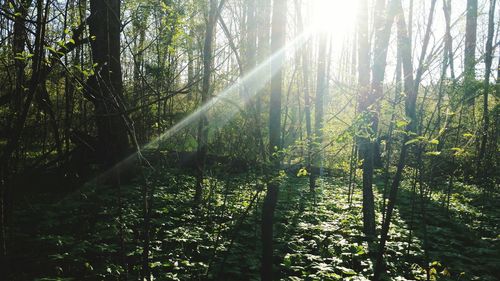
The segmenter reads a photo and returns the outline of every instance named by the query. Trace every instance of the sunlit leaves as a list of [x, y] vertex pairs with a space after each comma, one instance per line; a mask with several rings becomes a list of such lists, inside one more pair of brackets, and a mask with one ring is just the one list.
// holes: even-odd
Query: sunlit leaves
[[17, 60], [25, 61], [33, 57], [34, 55], [34, 54], [27, 52], [24, 51], [22, 52], [15, 55], [17, 56], [13, 57]]
[[406, 127], [409, 123], [408, 121], [404, 120], [399, 120], [397, 121], [396, 122], [396, 127], [398, 128], [402, 128]]
[[308, 175], [308, 170], [307, 172], [306, 168], [301, 168], [297, 173], [297, 177], [303, 177]]
[[439, 140], [435, 139], [433, 139], [429, 141], [429, 144], [438, 145], [439, 144]]

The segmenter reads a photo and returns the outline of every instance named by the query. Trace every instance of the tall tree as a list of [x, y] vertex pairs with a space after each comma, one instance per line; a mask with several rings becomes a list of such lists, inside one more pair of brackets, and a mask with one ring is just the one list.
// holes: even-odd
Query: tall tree
[[[416, 127], [416, 95], [413, 91], [413, 71], [411, 51], [411, 45], [404, 16], [401, 9], [399, 9], [397, 24], [397, 31], [398, 41], [403, 68], [404, 80], [404, 90], [406, 95], [405, 106], [405, 113], [409, 121], [406, 130], [411, 131], [415, 131]], [[394, 205], [394, 199], [396, 198], [398, 185], [402, 175], [402, 171], [404, 167], [404, 163], [408, 148], [407, 142], [410, 138], [405, 134], [396, 173], [391, 184], [388, 203], [384, 221], [382, 227], [382, 232], [379, 244], [379, 248], [376, 261], [373, 280], [378, 281], [383, 273], [383, 254], [387, 237], [390, 222]], [[398, 6], [400, 7], [400, 0], [396, 0]]]
[[384, 14], [385, 1], [381, 0], [377, 0], [375, 7], [375, 36], [373, 54], [373, 62], [371, 70], [371, 77], [372, 79], [369, 91], [359, 95], [359, 111], [363, 120], [362, 124], [364, 133], [360, 135], [360, 142], [359, 146], [360, 156], [363, 162], [362, 166], [363, 170], [363, 212], [364, 232], [366, 237], [370, 240], [375, 236], [375, 219], [373, 187], [374, 160], [376, 149], [376, 137], [378, 129], [380, 106], [380, 100], [383, 96], [383, 84], [387, 62], [387, 56], [390, 37], [395, 15], [396, 0], [391, 0], [386, 8]]
[[[271, 12], [271, 1], [265, 0], [257, 0], [256, 14], [257, 20], [257, 59], [259, 63], [262, 63], [269, 58], [270, 52]], [[262, 117], [262, 92], [266, 91], [268, 87], [264, 87], [256, 97], [255, 104], [256, 126], [255, 130], [256, 138], [258, 142], [260, 155], [262, 160], [266, 160], [266, 149], [264, 143], [264, 139], [262, 135], [262, 124], [263, 126]]]
[[[217, 21], [218, 11], [218, 0], [210, 0], [209, 4], [208, 17], [206, 27], [203, 51], [203, 74], [201, 98], [202, 107], [209, 99], [210, 95], [210, 85], [212, 73], [213, 55], [213, 46], [215, 27]], [[197, 157], [197, 177], [196, 190], [194, 199], [196, 203], [200, 202], [202, 198], [205, 161], [207, 152], [208, 136], [208, 120], [206, 115], [203, 111], [200, 115], [200, 119], [198, 127], [198, 133], [197, 140], [198, 138]]]
[[383, 256], [388, 236], [389, 229], [397, 196], [399, 186], [402, 179], [402, 175], [409, 147], [411, 144], [410, 137], [416, 133], [417, 126], [416, 105], [421, 78], [426, 68], [425, 63], [427, 48], [429, 43], [434, 15], [434, 11], [437, 0], [432, 0], [421, 52], [419, 60], [419, 64], [414, 81], [413, 76], [413, 71], [411, 51], [411, 45], [404, 16], [401, 0], [396, 0], [395, 3], [396, 12], [398, 16], [397, 24], [399, 48], [401, 52], [404, 75], [404, 90], [406, 95], [405, 106], [405, 114], [408, 121], [406, 128], [407, 133], [404, 135], [396, 172], [393, 179], [390, 190], [385, 218], [382, 224], [382, 228], [375, 266], [374, 276], [374, 280], [378, 281], [383, 271]]
[[[315, 179], [311, 169], [312, 165], [312, 133], [311, 110], [310, 83], [310, 73], [309, 69], [310, 63], [310, 47], [308, 43], [309, 42], [305, 42], [301, 49], [300, 56], [301, 60], [302, 78], [302, 86], [304, 98], [304, 109], [306, 133], [306, 167], [307, 171], [309, 171], [308, 175], [309, 179], [309, 185], [310, 191], [314, 191], [315, 187]], [[304, 18], [303, 20], [301, 1], [295, 0], [295, 4], [297, 16], [298, 33], [301, 34], [304, 32]]]
[[89, 31], [95, 40], [91, 40], [92, 58], [93, 62], [96, 66], [95, 74], [90, 77], [88, 82], [89, 96], [95, 107], [97, 135], [100, 145], [99, 150], [101, 157], [101, 161], [104, 167], [110, 168], [128, 155], [130, 147], [128, 135], [128, 126], [125, 120], [125, 114], [126, 110], [123, 93], [123, 87], [120, 54], [121, 52], [120, 42], [121, 30], [121, 19], [120, 0], [90, 0], [90, 7], [91, 19], [89, 22]]
[[489, 103], [488, 103], [490, 87], [490, 81], [491, 71], [493, 56], [493, 39], [494, 35], [495, 23], [494, 19], [495, 13], [496, 0], [490, 0], [489, 14], [488, 25], [488, 32], [486, 45], [485, 60], [485, 71], [483, 91], [483, 120], [482, 129], [481, 140], [478, 158], [477, 171], [477, 175], [479, 179], [481, 176], [486, 177], [488, 168], [486, 164], [486, 149], [488, 141], [488, 135], [490, 123], [489, 116]]
[[[271, 63], [271, 73], [275, 73], [271, 79], [271, 90], [269, 118], [269, 148], [273, 170], [278, 171], [280, 164], [280, 159], [278, 155], [281, 144], [280, 136], [281, 128], [281, 102], [283, 73], [282, 69], [284, 58], [285, 57], [281, 55]], [[275, 175], [267, 185], [267, 192], [263, 203], [262, 212], [262, 223], [261, 227], [262, 251], [261, 280], [266, 281], [273, 280], [273, 234], [274, 214], [278, 198], [279, 183], [276, 175]], [[273, 4], [271, 40], [271, 52], [274, 54], [278, 53], [285, 45], [286, 33], [287, 0], [275, 0]]]
[[[365, 18], [368, 18], [368, 0], [362, 0], [359, 5], [357, 24], [358, 46], [358, 99], [358, 111], [364, 114], [368, 114], [369, 107], [370, 75], [370, 49], [368, 33], [368, 23]], [[375, 234], [375, 218], [373, 192], [372, 188], [373, 166], [373, 150], [370, 149], [370, 136], [360, 136], [358, 139], [360, 150], [360, 155], [363, 162], [363, 223], [363, 229], [366, 236], [372, 239]], [[367, 122], [365, 126], [369, 126]]]
[[[25, 68], [26, 70], [26, 60], [15, 59], [14, 64], [14, 80], [13, 87], [9, 96], [9, 111], [14, 117], [15, 122], [12, 123], [12, 126], [7, 128], [8, 132], [11, 137], [8, 143], [2, 150], [0, 168], [0, 263], [7, 265], [8, 263], [7, 257], [8, 251], [7, 246], [7, 239], [8, 231], [7, 229], [10, 205], [10, 189], [11, 173], [15, 172], [17, 164], [12, 161], [12, 155], [17, 148], [18, 144], [17, 130], [20, 130], [20, 123], [25, 123], [21, 119], [20, 113], [23, 111], [23, 96], [26, 79]], [[20, 57], [26, 49], [27, 37], [25, 22], [31, 1], [12, 1], [8, 3], [13, 6], [15, 13], [13, 31], [12, 49], [14, 56]], [[0, 275], [5, 274], [4, 270], [7, 270], [7, 266], [0, 271]]]
[[477, 22], [478, 4], [478, 0], [467, 0], [466, 19], [465, 47], [464, 52], [464, 98], [470, 105], [474, 104], [476, 88], [475, 85], [475, 68], [476, 64], [475, 59], [476, 50], [477, 32]]
[[[327, 42], [328, 37], [326, 33], [322, 32], [319, 36], [318, 55], [318, 59], [316, 83], [315, 109], [314, 128], [314, 134], [315, 138], [314, 140], [316, 149], [315, 150], [314, 163], [319, 167], [321, 167], [322, 158], [321, 145], [323, 141], [324, 98], [327, 93], [327, 65]], [[313, 178], [314, 181], [314, 175]]]

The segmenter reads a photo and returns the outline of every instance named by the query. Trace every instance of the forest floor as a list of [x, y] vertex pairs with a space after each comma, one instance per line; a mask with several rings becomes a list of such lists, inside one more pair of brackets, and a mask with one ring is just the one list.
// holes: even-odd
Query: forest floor
[[[17, 201], [13, 233], [13, 247], [15, 251], [12, 266], [12, 280], [116, 280], [128, 274], [128, 280], [137, 280], [141, 267], [141, 257], [143, 246], [143, 219], [142, 180], [121, 187], [122, 210], [120, 215], [116, 189], [90, 184], [57, 200], [50, 194], [37, 194]], [[150, 181], [149, 185], [154, 196], [151, 220], [151, 272], [155, 280], [259, 280], [260, 254], [260, 209], [264, 192], [263, 179], [251, 173], [210, 177], [206, 180], [205, 201], [202, 207], [194, 208], [192, 203], [195, 181], [192, 176], [180, 173], [163, 173]], [[410, 182], [405, 182], [400, 191], [387, 247], [387, 280], [426, 280], [425, 265], [429, 263], [432, 280], [500, 280], [500, 215], [497, 208], [500, 204], [499, 196], [485, 196], [474, 186], [457, 183], [452, 194], [449, 212], [443, 203], [444, 193], [436, 190], [425, 205], [427, 218], [412, 213], [421, 213], [420, 195], [412, 190]], [[283, 280], [367, 280], [373, 271], [367, 243], [362, 241], [361, 190], [355, 189], [352, 205], [347, 202], [347, 183], [333, 177], [320, 179], [315, 194], [310, 193], [306, 177], [284, 176], [275, 217], [275, 260], [276, 278]], [[380, 208], [382, 184], [376, 190], [376, 203]], [[382, 220], [379, 211], [376, 220]], [[428, 252], [424, 251], [424, 240]]]

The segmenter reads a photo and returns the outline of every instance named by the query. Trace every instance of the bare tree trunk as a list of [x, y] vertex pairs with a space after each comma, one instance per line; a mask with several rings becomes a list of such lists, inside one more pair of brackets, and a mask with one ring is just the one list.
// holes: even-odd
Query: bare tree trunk
[[[143, 83], [144, 48], [144, 45], [146, 33], [146, 27], [142, 22], [145, 15], [146, 14], [139, 9], [134, 17], [138, 18], [132, 21], [133, 33], [135, 37], [134, 39], [133, 60], [133, 94], [134, 100], [141, 101], [141, 109], [136, 120], [136, 126], [137, 136], [139, 144], [143, 145], [147, 143], [148, 136], [147, 131], [147, 126], [145, 117], [148, 113], [145, 104], [145, 98], [142, 97]], [[188, 75], [188, 79], [190, 79], [190, 72]]]
[[[271, 64], [271, 73], [277, 72], [272, 76], [271, 83], [271, 87], [269, 127], [269, 148], [273, 169], [273, 176], [271, 180], [267, 185], [267, 190], [262, 209], [262, 223], [261, 227], [262, 251], [261, 280], [266, 281], [273, 280], [273, 234], [274, 214], [278, 198], [279, 183], [276, 178], [276, 173], [280, 165], [280, 159], [277, 154], [280, 149], [281, 142], [280, 139], [281, 117], [281, 102], [283, 75], [282, 67], [284, 58], [285, 57], [281, 56]], [[287, 0], [275, 0], [273, 5], [271, 51], [273, 54], [278, 52], [285, 46], [286, 33]]]
[[[302, 48], [301, 54], [302, 68], [302, 72], [304, 100], [304, 110], [306, 126], [306, 147], [307, 151], [306, 162], [306, 169], [308, 172], [309, 181], [309, 185], [310, 191], [314, 191], [315, 187], [315, 178], [312, 172], [312, 126], [311, 117], [310, 76], [310, 46], [306, 42]], [[298, 30], [301, 35], [304, 31], [304, 25], [303, 18], [300, 5], [301, 3], [296, 0], [295, 5], [297, 8]]]
[[[23, 96], [26, 77], [25, 73], [26, 61], [17, 59], [14, 62], [14, 69], [15, 85], [10, 97], [9, 112], [19, 118], [15, 118], [12, 127], [8, 128], [10, 136], [15, 136], [15, 138], [9, 138], [9, 141], [2, 152], [0, 167], [0, 263], [5, 265], [0, 270], [0, 276], [6, 276], [8, 273], [8, 244], [7, 240], [8, 233], [8, 229], [11, 205], [10, 195], [11, 173], [16, 171], [16, 165], [13, 160], [13, 154], [18, 146], [18, 140], [16, 135], [19, 128], [19, 123], [22, 121], [24, 128], [24, 121], [16, 119], [23, 117], [18, 115], [23, 111]], [[20, 1], [16, 3], [12, 0], [9, 3], [14, 7], [16, 15], [14, 19], [14, 24], [12, 50], [15, 57], [24, 51], [26, 43], [27, 37], [25, 24], [25, 20], [31, 1]]]
[[464, 60], [464, 98], [468, 103], [469, 105], [473, 105], [475, 100], [475, 94], [476, 90], [475, 83], [475, 66], [476, 62], [475, 59], [477, 35], [477, 20], [478, 0], [467, 0], [466, 21], [465, 47]]
[[321, 169], [322, 163], [321, 149], [323, 140], [323, 131], [324, 105], [324, 97], [327, 92], [327, 56], [327, 42], [328, 37], [326, 33], [319, 34], [317, 77], [316, 86], [315, 109], [314, 136], [315, 149], [314, 153], [315, 155], [313, 161], [317, 166], [317, 167]]
[[[410, 41], [408, 35], [402, 7], [400, 0], [397, 0], [398, 22], [398, 41], [400, 45], [405, 81], [405, 92], [407, 96], [405, 104], [405, 113], [409, 123], [406, 127], [406, 131], [415, 133], [417, 120], [416, 113], [416, 104], [419, 88], [420, 80], [424, 72], [424, 61], [426, 56], [426, 52], [430, 38], [435, 6], [437, 0], [432, 0], [425, 34], [415, 81], [413, 79], [413, 71]], [[391, 185], [385, 218], [383, 222], [380, 241], [377, 256], [373, 280], [378, 281], [383, 271], [383, 255], [385, 250], [385, 246], [388, 238], [388, 233], [397, 195], [398, 188], [402, 179], [402, 174], [405, 164], [407, 153], [409, 146], [410, 135], [409, 133], [404, 136], [397, 169]]]
[[121, 264], [125, 271], [125, 277], [128, 271], [125, 254], [122, 203], [121, 179], [125, 171], [118, 163], [125, 158], [130, 151], [130, 144], [128, 136], [128, 127], [124, 115], [126, 111], [123, 96], [123, 87], [120, 54], [121, 50], [120, 41], [121, 31], [120, 6], [121, 0], [90, 0], [91, 19], [89, 23], [89, 32], [96, 39], [91, 41], [91, 46], [93, 63], [97, 64], [95, 74], [89, 78], [87, 86], [95, 108], [95, 113], [97, 133], [100, 146], [98, 150], [103, 168], [111, 169], [111, 184], [117, 191], [117, 213], [119, 225], [119, 238]]
[[[202, 85], [201, 100], [201, 107], [209, 100], [210, 94], [210, 87], [212, 72], [214, 35], [218, 12], [218, 7], [217, 0], [210, 0], [208, 19], [206, 27], [203, 56], [203, 64], [204, 68]], [[198, 204], [201, 202], [203, 195], [203, 182], [206, 156], [207, 152], [208, 138], [208, 120], [205, 113], [201, 113], [198, 129], [197, 167], [197, 177], [196, 190], [194, 198], [195, 203]]]
[[[405, 110], [409, 123], [406, 127], [406, 130], [414, 132], [416, 128], [416, 111], [415, 107], [416, 101], [416, 93], [413, 92], [413, 72], [410, 40], [407, 33], [406, 24], [404, 20], [404, 14], [398, 14], [398, 42], [401, 52], [404, 76], [404, 88], [407, 96]], [[396, 172], [391, 185], [385, 218], [383, 222], [381, 234], [375, 267], [373, 280], [378, 281], [379, 280], [384, 269], [383, 262], [383, 256], [392, 214], [395, 204], [395, 199], [397, 195], [397, 191], [402, 175], [403, 169], [405, 165], [405, 160], [408, 148], [407, 142], [409, 139], [408, 135], [405, 135], [402, 146]], [[399, 8], [401, 3], [397, 0]]]
[[[8, 244], [8, 238], [10, 230], [8, 227], [11, 221], [13, 202], [10, 195], [12, 187], [12, 174], [16, 172], [16, 168], [13, 159], [13, 155], [19, 147], [30, 108], [38, 88], [41, 76], [42, 62], [44, 58], [44, 52], [43, 39], [45, 35], [46, 22], [49, 10], [49, 2], [46, 2], [44, 7], [44, 1], [38, 1], [36, 7], [36, 25], [34, 51], [32, 67], [32, 74], [28, 84], [28, 90], [24, 89], [24, 83], [25, 76], [24, 71], [25, 65], [16, 65], [16, 86], [14, 95], [12, 108], [16, 110], [11, 132], [2, 153], [0, 160], [0, 173], [1, 187], [0, 194], [1, 198], [0, 215], [0, 244], [0, 262], [7, 264], [9, 263], [8, 257], [9, 253]], [[19, 52], [23, 52], [26, 41], [25, 27], [24, 23], [28, 8], [31, 2], [26, 1], [17, 7], [20, 9], [19, 22], [16, 31], [22, 34], [14, 34], [20, 36], [13, 42], [13, 48]], [[23, 95], [26, 96], [23, 105]], [[8, 270], [8, 265], [4, 270]]]
[[363, 161], [363, 202], [364, 232], [369, 241], [375, 236], [375, 218], [373, 188], [374, 158], [377, 144], [375, 140], [378, 129], [380, 106], [379, 102], [383, 95], [383, 84], [387, 62], [387, 55], [392, 26], [394, 21], [396, 0], [391, 0], [386, 8], [385, 21], [382, 15], [385, 5], [385, 1], [377, 1], [375, 14], [375, 40], [373, 54], [372, 78], [370, 91], [360, 95], [359, 107], [359, 111], [363, 118], [366, 134], [360, 138], [359, 143], [360, 156]]
[[485, 71], [483, 91], [483, 121], [481, 141], [477, 163], [477, 177], [478, 179], [482, 178], [487, 180], [488, 173], [487, 172], [488, 168], [486, 164], [486, 149], [488, 140], [489, 130], [489, 115], [488, 102], [490, 86], [490, 79], [492, 62], [493, 56], [492, 57], [493, 49], [493, 40], [495, 24], [494, 18], [495, 12], [496, 0], [490, 0], [489, 14], [488, 27], [488, 33], [486, 45], [485, 62]]
[[102, 163], [105, 168], [111, 168], [121, 160], [126, 157], [130, 147], [128, 136], [128, 129], [123, 115], [125, 111], [123, 96], [123, 92], [122, 75], [120, 57], [120, 37], [121, 31], [120, 8], [120, 0], [90, 0], [91, 19], [89, 23], [89, 30], [91, 35], [96, 37], [91, 42], [92, 56], [93, 62], [97, 64], [96, 74], [89, 78], [88, 85], [90, 91], [89, 95], [95, 98], [92, 101], [95, 107], [97, 133], [100, 145], [99, 151], [102, 158]]
[[[245, 54], [245, 74], [247, 74], [256, 67], [257, 57], [257, 30], [258, 26], [257, 19], [257, 0], [250, 0], [246, 2], [247, 8], [246, 30], [247, 32]], [[254, 85], [245, 85], [246, 93], [248, 96], [248, 110], [252, 113], [254, 121], [249, 123], [253, 126], [248, 131], [253, 131], [253, 135], [255, 146], [251, 149], [255, 149], [256, 152], [260, 151], [260, 144], [262, 137], [260, 119], [260, 111], [258, 110], [259, 96], [256, 95], [256, 91]], [[255, 153], [256, 161], [259, 157], [259, 153]]]
[[[370, 100], [370, 84], [370, 48], [368, 34], [368, 23], [366, 19], [368, 16], [368, 0], [361, 0], [357, 24], [358, 40], [359, 45], [358, 50], [358, 111], [363, 115], [369, 115], [368, 111], [371, 104], [374, 104]], [[374, 238], [375, 234], [375, 216], [373, 190], [372, 186], [373, 176], [373, 145], [370, 140], [376, 132], [372, 132], [367, 136], [362, 136], [358, 137], [358, 142], [360, 157], [363, 161], [363, 210], [363, 230], [366, 237], [370, 240]], [[381, 15], [377, 13], [382, 13], [382, 8], [383, 4], [379, 1], [377, 6], [376, 25], [381, 24]], [[377, 33], [377, 40], [380, 40], [379, 35]], [[368, 121], [365, 126], [370, 126]]]
[[393, 137], [394, 127], [396, 120], [396, 106], [400, 103], [401, 99], [402, 83], [402, 66], [400, 44], [398, 44], [397, 52], [396, 71], [395, 83], [396, 83], [394, 94], [394, 100], [392, 101], [391, 114], [391, 120], [390, 122], [386, 140], [386, 154], [387, 156], [384, 169], [384, 180], [382, 204], [381, 213], [382, 211], [382, 221], [385, 221], [385, 216], [387, 196], [387, 191], [390, 181], [390, 167], [392, 159], [393, 141]]
[[[260, 64], [267, 60], [270, 54], [270, 35], [271, 5], [271, 1], [265, 0], [257, 0], [256, 16], [258, 17], [257, 23], [257, 27], [258, 31], [257, 38], [258, 43], [257, 50], [257, 58]], [[265, 87], [259, 91], [262, 91], [257, 96], [255, 101], [256, 121], [256, 126], [255, 131], [256, 137], [259, 147], [259, 152], [262, 160], [266, 160], [266, 152], [262, 130], [262, 96], [262, 92], [266, 91], [268, 87]]]

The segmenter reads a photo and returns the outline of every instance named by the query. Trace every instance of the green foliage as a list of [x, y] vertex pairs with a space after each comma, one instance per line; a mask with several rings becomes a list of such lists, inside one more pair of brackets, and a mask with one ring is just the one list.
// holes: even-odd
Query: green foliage
[[[264, 179], [248, 173], [235, 176], [222, 175], [206, 178], [204, 204], [198, 209], [192, 209], [195, 180], [192, 176], [165, 172], [160, 175], [148, 177], [154, 189], [154, 210], [151, 223], [151, 258], [149, 263], [153, 276], [167, 280], [190, 280], [205, 277], [211, 280], [227, 279], [231, 280], [258, 279], [260, 264], [259, 223], [261, 205], [251, 201], [255, 192], [262, 189]], [[108, 188], [97, 188], [91, 185], [57, 203], [41, 200], [27, 208], [16, 209], [22, 219], [15, 234], [20, 253], [39, 258], [47, 272], [42, 280], [77, 280], [81, 278], [105, 280], [118, 278], [125, 273], [120, 261], [119, 232], [122, 224], [125, 241], [126, 256], [131, 260], [128, 276], [139, 276], [142, 250], [141, 236], [142, 226], [141, 184], [136, 183], [123, 187], [123, 224], [117, 216], [116, 192]], [[276, 215], [275, 235], [277, 256], [281, 259], [279, 274], [284, 280], [369, 280], [373, 270], [369, 254], [370, 248], [362, 235], [361, 191], [356, 188], [352, 206], [347, 201], [347, 189], [345, 183], [334, 179], [320, 179], [315, 195], [309, 193], [308, 179], [279, 173], [281, 189]], [[413, 218], [413, 243], [408, 245], [409, 229], [411, 225], [411, 185], [405, 182], [401, 191], [387, 246], [387, 277], [393, 280], [425, 280], [428, 269], [433, 280], [456, 280], [478, 278], [490, 280], [497, 270], [496, 264], [500, 261], [498, 229], [499, 216], [494, 214], [494, 208], [500, 199], [496, 197], [491, 198], [491, 210], [479, 208], [481, 192], [476, 186], [458, 184], [450, 199], [451, 215], [447, 214], [440, 202], [446, 194], [436, 189], [429, 205], [428, 233], [430, 249], [430, 265], [426, 267], [422, 246], [423, 235], [419, 216]], [[27, 265], [21, 279], [40, 278], [33, 265]], [[38, 229], [31, 229], [33, 221], [37, 221]], [[376, 193], [376, 203], [380, 204], [380, 195]], [[490, 219], [485, 221], [485, 211]]]
[[308, 170], [307, 172], [306, 168], [302, 167], [304, 168], [299, 169], [299, 171], [297, 173], [297, 177], [303, 177], [308, 175]]

